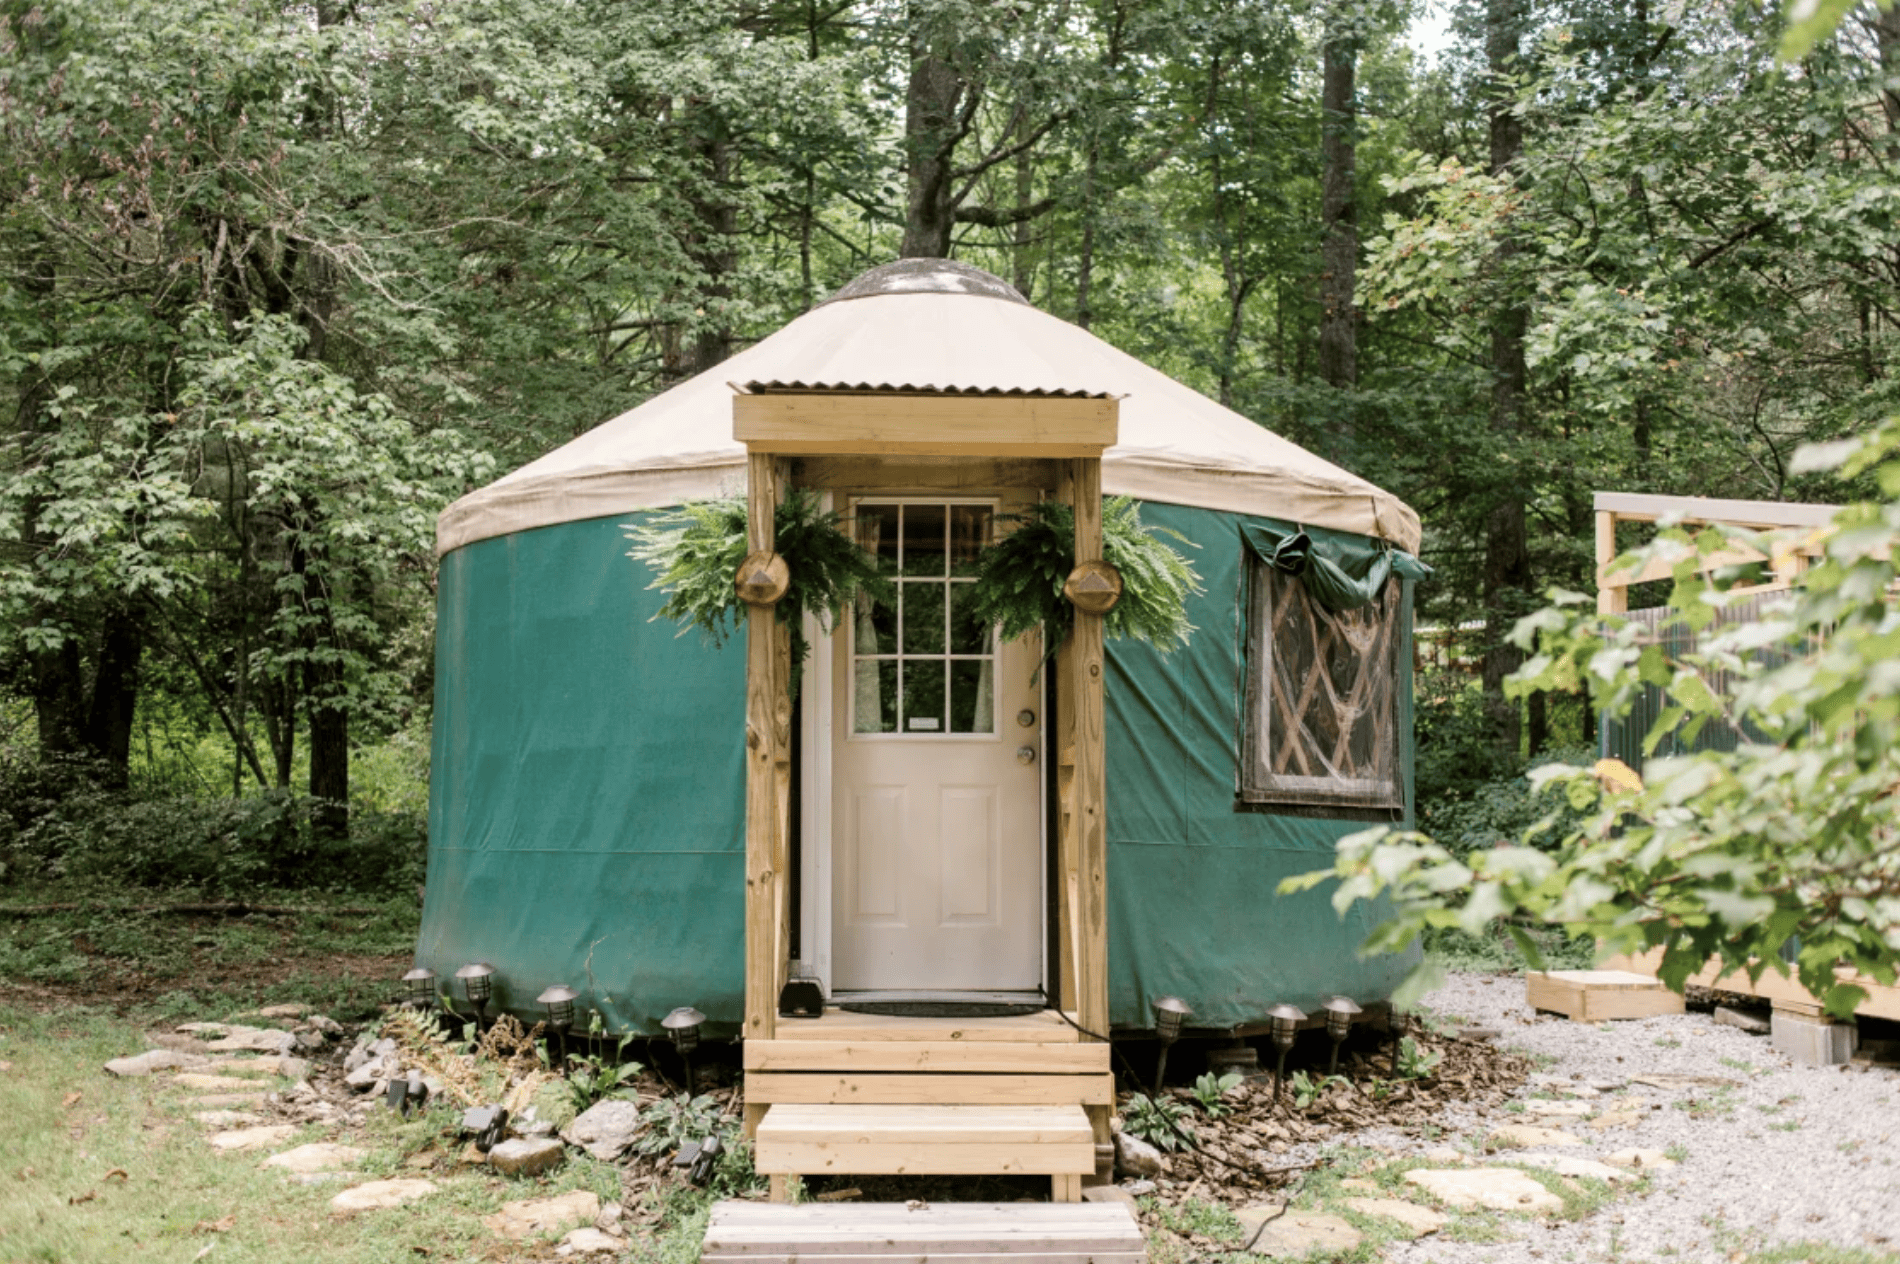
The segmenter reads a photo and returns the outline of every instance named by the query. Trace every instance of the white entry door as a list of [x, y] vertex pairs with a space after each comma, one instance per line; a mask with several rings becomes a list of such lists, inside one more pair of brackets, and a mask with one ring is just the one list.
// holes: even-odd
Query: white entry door
[[858, 537], [897, 585], [899, 601], [863, 605], [834, 638], [832, 857], [832, 988], [847, 991], [1030, 991], [1040, 984], [1043, 893], [1040, 805], [1042, 715], [1034, 680], [1038, 649], [1021, 641], [998, 645], [992, 628], [969, 618], [964, 600], [977, 551], [993, 537], [996, 502], [865, 500], [854, 507]]

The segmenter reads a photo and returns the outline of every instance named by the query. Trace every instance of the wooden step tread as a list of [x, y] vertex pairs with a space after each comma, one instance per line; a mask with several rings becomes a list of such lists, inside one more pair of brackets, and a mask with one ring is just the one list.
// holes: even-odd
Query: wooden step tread
[[849, 1104], [1092, 1105], [1110, 1107], [1115, 1101], [1112, 1075], [1105, 1072], [1079, 1075], [953, 1073], [949, 1074], [871, 1072], [863, 1073], [794, 1072], [754, 1071], [744, 1078], [744, 1100], [749, 1104], [797, 1103], [814, 1104]]
[[1110, 1045], [1103, 1043], [944, 1040], [936, 1041], [883, 1040], [843, 1041], [805, 1039], [746, 1040], [743, 1044], [744, 1068], [750, 1071], [917, 1072], [1071, 1074], [1100, 1073], [1110, 1071]]
[[755, 1139], [755, 1167], [765, 1174], [984, 1174], [1083, 1175], [1094, 1171], [1094, 1139], [1088, 1116], [1080, 1105], [1053, 1106], [810, 1104], [785, 1103], [769, 1106], [758, 1123]]
[[731, 1201], [713, 1206], [701, 1256], [702, 1261], [743, 1261], [760, 1264], [775, 1260], [820, 1259], [832, 1264], [854, 1261], [953, 1261], [1003, 1258], [1042, 1262], [1095, 1261], [1099, 1264], [1137, 1264], [1145, 1259], [1145, 1246], [1139, 1227], [1127, 1205], [1119, 1203], [988, 1203], [912, 1205], [895, 1203], [786, 1205]]

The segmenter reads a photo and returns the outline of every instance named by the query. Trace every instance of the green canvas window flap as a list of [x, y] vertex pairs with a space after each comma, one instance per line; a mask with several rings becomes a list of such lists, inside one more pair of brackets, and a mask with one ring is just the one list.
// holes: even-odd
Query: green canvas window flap
[[1242, 540], [1257, 559], [1283, 573], [1301, 578], [1310, 595], [1332, 610], [1351, 610], [1367, 605], [1379, 594], [1391, 573], [1415, 581], [1429, 576], [1431, 569], [1411, 554], [1369, 538], [1317, 528], [1311, 529], [1271, 519], [1243, 518], [1238, 521]]

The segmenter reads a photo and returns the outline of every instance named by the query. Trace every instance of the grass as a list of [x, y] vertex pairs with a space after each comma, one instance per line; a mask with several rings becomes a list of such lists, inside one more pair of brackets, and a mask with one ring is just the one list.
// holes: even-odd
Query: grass
[[6, 906], [77, 902], [79, 909], [0, 919], [0, 978], [12, 985], [0, 990], [0, 1002], [15, 999], [41, 1009], [79, 1002], [174, 1019], [213, 1017], [267, 1001], [302, 1001], [340, 1018], [365, 1012], [387, 997], [392, 965], [411, 955], [420, 915], [414, 896], [378, 897], [306, 892], [257, 893], [252, 901], [309, 910], [292, 915], [185, 915], [145, 910], [152, 906], [200, 902], [196, 893], [65, 889], [9, 890]]
[[[188, 1112], [187, 1097], [161, 1077], [117, 1080], [98, 1070], [105, 1060], [143, 1047], [138, 1024], [91, 1007], [39, 1013], [0, 1009], [0, 1059], [12, 1063], [0, 1076], [0, 1155], [5, 1155], [5, 1197], [0, 1199], [0, 1257], [10, 1261], [106, 1262], [211, 1260], [214, 1264], [271, 1264], [307, 1260], [335, 1264], [383, 1264], [397, 1259], [494, 1258], [503, 1245], [479, 1220], [505, 1201], [588, 1188], [609, 1202], [620, 1195], [617, 1169], [577, 1156], [545, 1179], [516, 1182], [477, 1168], [419, 1172], [403, 1168], [404, 1158], [432, 1147], [454, 1154], [457, 1112], [444, 1107], [407, 1121], [379, 1113], [347, 1140], [371, 1152], [358, 1168], [368, 1176], [423, 1175], [438, 1183], [438, 1192], [399, 1211], [337, 1216], [327, 1206], [338, 1185], [301, 1186], [259, 1166], [262, 1152], [222, 1154], [211, 1150]], [[689, 1190], [663, 1209], [662, 1230], [640, 1243], [635, 1259], [683, 1263], [696, 1256], [709, 1195]], [[312, 1126], [281, 1148], [334, 1135]], [[212, 1227], [234, 1215], [228, 1230]]]

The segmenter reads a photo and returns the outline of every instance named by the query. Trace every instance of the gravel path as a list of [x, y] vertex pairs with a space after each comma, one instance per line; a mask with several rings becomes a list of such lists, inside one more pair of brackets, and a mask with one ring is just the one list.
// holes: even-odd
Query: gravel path
[[[1586, 1144], [1554, 1152], [1598, 1158], [1628, 1147], [1687, 1151], [1681, 1166], [1654, 1174], [1648, 1196], [1621, 1196], [1581, 1221], [1552, 1224], [1513, 1222], [1510, 1242], [1482, 1244], [1425, 1239], [1389, 1250], [1395, 1264], [1459, 1264], [1615, 1260], [1727, 1261], [1734, 1252], [1792, 1243], [1823, 1243], [1900, 1257], [1900, 1071], [1859, 1065], [1826, 1069], [1797, 1066], [1772, 1049], [1767, 1036], [1751, 1036], [1697, 1013], [1593, 1026], [1556, 1018], [1533, 1018], [1521, 976], [1456, 974], [1425, 1000], [1431, 1011], [1502, 1030], [1500, 1044], [1553, 1059], [1545, 1073], [1620, 1089], [1590, 1103], [1608, 1109], [1619, 1100], [1646, 1107], [1635, 1124], [1600, 1132], [1564, 1121], [1534, 1121], [1514, 1112], [1448, 1112], [1443, 1124], [1462, 1149], [1482, 1140], [1491, 1128], [1512, 1121], [1563, 1125]], [[1656, 1073], [1725, 1077], [1735, 1087], [1665, 1090], [1627, 1083], [1629, 1077]], [[1395, 1148], [1422, 1150], [1435, 1145], [1394, 1137]]]

